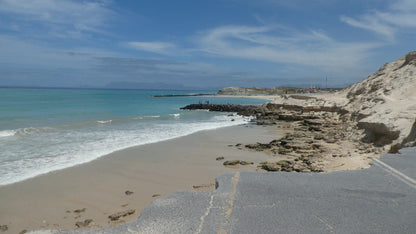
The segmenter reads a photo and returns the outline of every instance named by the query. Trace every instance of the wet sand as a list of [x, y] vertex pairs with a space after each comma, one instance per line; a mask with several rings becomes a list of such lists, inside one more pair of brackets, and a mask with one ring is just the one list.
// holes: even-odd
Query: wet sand
[[[250, 124], [204, 131], [183, 137], [157, 143], [134, 147], [112, 153], [91, 162], [62, 170], [53, 172], [17, 183], [0, 187], [0, 225], [8, 225], [8, 233], [18, 233], [24, 229], [29, 230], [44, 228], [77, 229], [76, 222], [82, 222], [88, 219], [93, 219], [88, 228], [98, 228], [121, 223], [137, 219], [143, 209], [155, 199], [168, 195], [178, 190], [213, 190], [215, 185], [215, 179], [220, 173], [238, 171], [255, 171], [258, 163], [271, 158], [262, 152], [253, 152], [229, 146], [239, 143], [246, 144], [256, 142], [268, 142], [283, 135], [281, 130], [273, 126], [264, 127]], [[250, 161], [255, 165], [237, 166], [232, 168], [221, 165], [224, 161], [234, 159]], [[134, 208], [135, 213], [116, 221], [110, 221], [108, 215]], [[226, 158], [220, 162], [215, 159], [222, 156]]]

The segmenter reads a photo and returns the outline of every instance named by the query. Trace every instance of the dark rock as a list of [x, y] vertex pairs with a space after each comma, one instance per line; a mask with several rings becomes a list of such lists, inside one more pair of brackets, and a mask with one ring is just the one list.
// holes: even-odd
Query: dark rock
[[108, 216], [108, 218], [112, 221], [116, 221], [123, 217], [131, 215], [135, 213], [135, 210], [134, 209], [130, 209], [128, 210], [119, 212]]
[[281, 160], [277, 162], [277, 164], [283, 166], [283, 167], [287, 167], [293, 164], [291, 161], [285, 160]]
[[179, 109], [192, 110], [201, 110], [201, 109], [205, 110], [221, 112], [236, 112], [241, 115], [254, 115], [255, 113], [260, 111], [261, 106], [259, 105], [246, 105], [226, 104], [191, 104], [181, 108]]
[[0, 225], [0, 231], [4, 232], [8, 230], [8, 226], [6, 225]]
[[255, 164], [253, 162], [241, 161], [240, 160], [240, 165], [250, 165]]
[[240, 163], [240, 160], [232, 160], [230, 161], [226, 161], [222, 164], [225, 166], [236, 165]]
[[272, 148], [272, 145], [268, 144], [258, 143], [254, 144], [251, 144], [245, 145], [246, 148], [251, 149], [258, 151], [263, 151], [263, 150]]
[[86, 208], [81, 208], [83, 209], [77, 209], [73, 211], [73, 212], [78, 214], [86, 211]]
[[289, 148], [287, 149], [282, 147], [278, 149], [278, 154], [285, 155], [289, 153], [293, 152], [293, 150]]
[[303, 122], [303, 124], [311, 126], [312, 125], [319, 126], [324, 124], [326, 122], [322, 119], [305, 119]]
[[360, 129], [364, 129], [365, 131], [365, 136], [362, 140], [363, 142], [370, 143], [374, 143], [375, 146], [383, 146], [389, 144], [390, 144], [396, 139], [399, 137], [400, 131], [394, 131], [387, 127], [385, 124], [381, 123], [358, 122], [358, 128]]
[[158, 194], [153, 194], [152, 197], [160, 197], [162, 195]]
[[92, 222], [94, 221], [91, 219], [87, 219], [82, 222], [80, 221], [76, 222], [76, 223], [75, 225], [79, 228], [86, 227]]
[[210, 188], [215, 186], [215, 185], [213, 182], [212, 184], [208, 184], [198, 185], [194, 185], [193, 188], [195, 189]]
[[25, 229], [20, 232], [18, 233], [21, 234], [27, 233], [27, 230]]
[[321, 147], [321, 145], [319, 144], [312, 144], [311, 147], [312, 145], [312, 149], [320, 149]]
[[126, 195], [130, 195], [134, 193], [134, 192], [128, 190], [126, 191], [125, 192]]
[[338, 141], [335, 139], [329, 138], [324, 141], [327, 143], [331, 143], [329, 144], [335, 143]]
[[273, 140], [268, 144], [272, 146], [277, 146], [282, 144], [280, 140]]
[[400, 152], [398, 151], [403, 147], [402, 144], [398, 143], [397, 144], [391, 145], [390, 150], [389, 149], [388, 153], [396, 154]]
[[224, 160], [224, 157], [220, 156], [222, 157], [217, 157], [216, 159], [217, 161]]
[[315, 140], [320, 140], [324, 139], [323, 135], [319, 134], [316, 134], [314, 137]]
[[274, 162], [263, 162], [258, 166], [267, 171], [283, 171], [290, 172], [294, 170], [293, 166], [293, 162], [286, 160], [280, 160], [282, 161]]
[[310, 131], [322, 131], [321, 127], [319, 126], [309, 126], [308, 129]]
[[269, 162], [264, 162], [260, 163], [259, 167], [260, 167], [265, 170], [268, 171], [280, 171], [281, 167], [278, 164]]
[[297, 172], [311, 172], [311, 170], [305, 166], [301, 164], [296, 164], [293, 166], [293, 170]]

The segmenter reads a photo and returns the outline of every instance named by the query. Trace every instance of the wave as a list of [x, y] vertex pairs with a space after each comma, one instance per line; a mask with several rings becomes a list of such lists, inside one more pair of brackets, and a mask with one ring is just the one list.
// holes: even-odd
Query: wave
[[179, 118], [180, 117], [180, 113], [177, 113], [173, 114], [169, 114], [169, 116], [173, 116], [175, 118]]
[[[33, 134], [23, 139], [15, 139], [15, 148], [8, 147], [3, 153], [6, 158], [0, 164], [0, 185], [4, 185], [13, 183], [28, 179], [39, 175], [89, 162], [115, 151], [135, 146], [158, 142], [185, 136], [200, 131], [213, 129], [247, 123], [251, 119], [239, 116], [213, 115], [208, 118], [201, 120], [196, 119], [188, 121], [184, 120], [175, 121], [162, 119], [156, 122], [152, 121], [134, 121], [127, 125], [115, 125], [108, 129], [100, 129], [96, 131], [88, 127], [84, 129], [78, 129], [56, 128], [52, 131], [48, 128], [32, 128], [18, 129], [19, 134]], [[48, 136], [44, 137], [40, 137], [34, 134], [42, 131], [46, 131]], [[11, 135], [16, 130], [8, 130], [6, 131], [1, 131], [3, 135]], [[18, 158], [11, 157], [18, 151], [23, 155]], [[8, 157], [14, 160], [7, 160]]]
[[11, 130], [4, 130], [0, 131], [0, 137], [20, 136], [34, 135], [37, 134], [50, 131], [54, 129], [50, 127], [43, 127], [37, 128], [33, 127], [29, 127], [27, 128], [22, 128]]
[[114, 121], [112, 120], [97, 120], [96, 122], [102, 124], [111, 123]]
[[0, 137], [5, 137], [14, 136], [16, 134], [16, 130], [1, 130], [0, 133]]

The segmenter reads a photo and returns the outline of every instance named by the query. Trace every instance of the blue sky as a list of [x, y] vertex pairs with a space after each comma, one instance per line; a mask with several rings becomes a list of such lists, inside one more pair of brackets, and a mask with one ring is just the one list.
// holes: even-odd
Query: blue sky
[[134, 0], [86, 0], [82, 1], [64, 0], [0, 0], [0, 86], [104, 87], [110, 83], [131, 82], [142, 84], [163, 84], [176, 88], [219, 88], [227, 86], [247, 86], [268, 87], [288, 85], [296, 86], [323, 85], [327, 75], [329, 87], [345, 86], [361, 80], [374, 72], [386, 62], [390, 62], [416, 49], [416, 0], [255, 0], [188, 0], [184, 1]]

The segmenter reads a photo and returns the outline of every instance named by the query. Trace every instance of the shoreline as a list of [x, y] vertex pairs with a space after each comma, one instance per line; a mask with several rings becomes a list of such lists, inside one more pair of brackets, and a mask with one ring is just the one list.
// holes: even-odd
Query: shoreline
[[[0, 212], [0, 224], [8, 226], [10, 233], [17, 233], [23, 230], [29, 230], [46, 228], [63, 229], [77, 229], [76, 223], [92, 219], [87, 228], [97, 228], [114, 225], [137, 219], [141, 211], [154, 200], [179, 190], [213, 190], [215, 186], [215, 179], [219, 174], [236, 171], [256, 171], [258, 162], [267, 160], [271, 157], [261, 152], [252, 152], [229, 146], [239, 143], [244, 144], [255, 142], [267, 142], [283, 135], [283, 131], [273, 127], [265, 127], [252, 124], [241, 125], [200, 131], [189, 135], [160, 142], [137, 146], [114, 152], [84, 164], [52, 172], [12, 184], [0, 186], [0, 210], [8, 212]], [[255, 162], [255, 165], [237, 166], [224, 167], [223, 162], [215, 159], [221, 155], [227, 160], [245, 160]], [[115, 222], [109, 221], [108, 216], [114, 213], [134, 208], [134, 214]]]
[[[154, 142], [141, 143], [139, 144], [133, 145], [123, 148], [114, 150], [96, 157], [87, 161], [83, 162], [72, 163], [68, 165], [66, 165], [61, 168], [55, 169], [45, 172], [38, 174], [32, 175], [28, 177], [24, 177], [24, 178], [17, 181], [14, 181], [10, 183], [4, 184], [0, 184], [0, 190], [2, 186], [6, 186], [22, 182], [35, 178], [39, 176], [46, 175], [53, 172], [63, 170], [81, 165], [83, 164], [90, 163], [96, 160], [119, 151], [127, 150], [127, 149], [136, 147], [149, 144], [153, 144], [171, 140], [179, 138], [188, 136], [194, 134], [198, 132], [205, 131], [215, 130], [215, 129], [231, 127], [246, 124], [250, 122], [251, 121], [244, 120], [242, 119], [246, 117], [240, 117], [243, 118], [239, 121], [231, 122], [229, 123], [234, 123], [224, 126], [210, 126], [211, 128], [199, 130], [197, 130], [194, 132], [189, 133], [185, 133], [185, 135], [180, 134], [167, 139], [160, 139]], [[237, 123], [237, 122], [241, 122], [242, 123]]]

